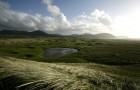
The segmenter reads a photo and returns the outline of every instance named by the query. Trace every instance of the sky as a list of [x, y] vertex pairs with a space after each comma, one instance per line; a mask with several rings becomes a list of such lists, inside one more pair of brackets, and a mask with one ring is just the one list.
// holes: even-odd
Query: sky
[[23, 30], [28, 31], [41, 30], [48, 33], [55, 34], [61, 34], [65, 35], [76, 34], [82, 34], [87, 33], [91, 34], [104, 33], [110, 33], [117, 36], [126, 36], [132, 38], [140, 38], [140, 0], [0, 0], [0, 30], [5, 29], [10, 29]]

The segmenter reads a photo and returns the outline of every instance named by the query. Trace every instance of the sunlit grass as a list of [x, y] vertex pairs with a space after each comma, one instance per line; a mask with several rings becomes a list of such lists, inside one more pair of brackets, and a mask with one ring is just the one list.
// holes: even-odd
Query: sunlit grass
[[[124, 75], [119, 74], [118, 72], [122, 72], [121, 69], [121, 67], [109, 66], [97, 64], [87, 64], [89, 63], [81, 64], [77, 64], [55, 63], [45, 63], [32, 61], [26, 60], [17, 59], [9, 57], [1, 57], [0, 60], [0, 71], [1, 79], [4, 78], [6, 78], [10, 76], [15, 76], [21, 78], [21, 79], [16, 78], [18, 79], [16, 80], [23, 80], [22, 84], [20, 85], [15, 86], [15, 87], [22, 88], [24, 87], [29, 88], [34, 86], [34, 88], [38, 86], [43, 84], [42, 88], [51, 88], [60, 90], [61, 89], [65, 89], [65, 90], [69, 89], [73, 90], [74, 89], [86, 90], [103, 89], [119, 89], [126, 88], [139, 89], [140, 81], [137, 79], [140, 79], [140, 77], [136, 77], [138, 78], [136, 79], [130, 76]], [[115, 70], [117, 72], [112, 72]]]

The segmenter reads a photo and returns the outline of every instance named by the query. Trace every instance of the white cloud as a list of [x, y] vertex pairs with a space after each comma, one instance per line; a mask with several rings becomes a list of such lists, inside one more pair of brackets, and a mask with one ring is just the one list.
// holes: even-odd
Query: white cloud
[[43, 0], [43, 2], [49, 5], [53, 3], [51, 2], [54, 0]]
[[107, 33], [111, 32], [112, 28], [112, 26], [111, 28], [113, 22], [112, 21], [111, 16], [110, 18], [109, 14], [105, 13], [104, 11], [100, 11], [97, 9], [90, 14], [91, 15], [86, 15], [85, 13], [74, 18], [71, 22], [74, 27], [79, 28], [79, 30], [83, 30], [85, 34], [86, 33], [90, 33], [94, 34], [99, 33]]
[[110, 15], [106, 13], [103, 11], [99, 11], [97, 8], [95, 11], [90, 14], [95, 17], [97, 18], [95, 19], [98, 19], [101, 23], [105, 25], [109, 25], [113, 23], [112, 22], [111, 16], [108, 16]]
[[43, 0], [44, 3], [47, 4], [47, 8], [48, 12], [50, 12], [54, 17], [60, 25], [60, 27], [64, 27], [62, 28], [66, 27], [70, 27], [71, 24], [69, 23], [66, 17], [60, 10], [57, 6], [53, 5], [52, 4], [52, 0]]
[[1, 11], [0, 18], [0, 27], [3, 28], [17, 29], [31, 31], [36, 30], [51, 31], [57, 28], [57, 22], [56, 24], [55, 19], [47, 16], [46, 17], [42, 17], [40, 14], [32, 15], [27, 13], [19, 12], [14, 11], [10, 9], [10, 5], [4, 2], [0, 1], [0, 13]]
[[0, 13], [1, 11], [0, 18], [0, 28], [3, 29], [3, 28], [16, 29], [29, 31], [38, 30], [42, 30], [46, 32], [52, 33], [67, 34], [67, 35], [72, 34], [76, 34], [91, 33], [93, 34], [106, 32], [110, 32], [110, 27], [112, 24], [112, 20], [108, 13], [103, 12], [105, 11], [100, 11], [96, 9], [96, 10], [91, 13], [90, 15], [86, 15], [86, 13], [83, 13], [83, 14], [76, 17], [71, 20], [68, 21], [65, 15], [61, 12], [60, 8], [54, 5], [53, 6], [52, 0], [43, 0], [43, 2], [47, 5], [47, 9], [49, 13], [51, 13], [53, 17], [48, 17], [50, 16], [43, 17], [43, 16], [39, 14], [33, 15], [27, 13], [19, 12], [18, 12], [11, 10], [10, 6], [8, 3], [1, 1], [0, 2]]

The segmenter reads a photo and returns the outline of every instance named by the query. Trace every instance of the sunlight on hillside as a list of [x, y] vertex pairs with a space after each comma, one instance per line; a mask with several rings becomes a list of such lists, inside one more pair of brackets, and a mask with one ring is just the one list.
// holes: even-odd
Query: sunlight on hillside
[[[131, 79], [131, 77], [125, 78], [122, 77], [125, 75], [120, 75], [119, 72], [122, 72], [120, 68], [119, 67], [115, 67], [97, 64], [70, 64], [58, 63], [60, 64], [54, 63], [51, 64], [49, 63], [36, 62], [32, 61], [24, 60], [8, 57], [1, 57], [0, 60], [0, 64], [1, 84], [5, 90], [7, 88], [9, 87], [5, 87], [4, 83], [7, 81], [4, 80], [11, 80], [10, 83], [7, 82], [6, 86], [11, 83], [12, 84], [14, 85], [8, 88], [19, 88], [19, 90], [22, 90], [23, 88], [29, 90], [36, 90], [45, 89], [49, 90], [53, 89], [58, 90], [64, 89], [62, 90], [74, 90], [76, 89], [81, 90], [106, 89], [110, 90], [111, 89], [124, 89], [131, 88], [131, 90], [134, 89], [140, 89], [139, 86], [139, 80]], [[123, 72], [127, 74], [124, 70]], [[16, 80], [16, 82], [13, 81]]]

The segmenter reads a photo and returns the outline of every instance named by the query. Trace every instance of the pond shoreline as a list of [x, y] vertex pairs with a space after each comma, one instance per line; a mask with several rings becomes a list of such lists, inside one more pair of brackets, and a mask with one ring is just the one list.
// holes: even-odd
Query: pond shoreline
[[77, 51], [79, 50], [72, 48], [48, 48], [44, 50], [44, 56], [46, 59], [50, 57], [59, 57], [69, 55], [73, 53], [79, 52]]

